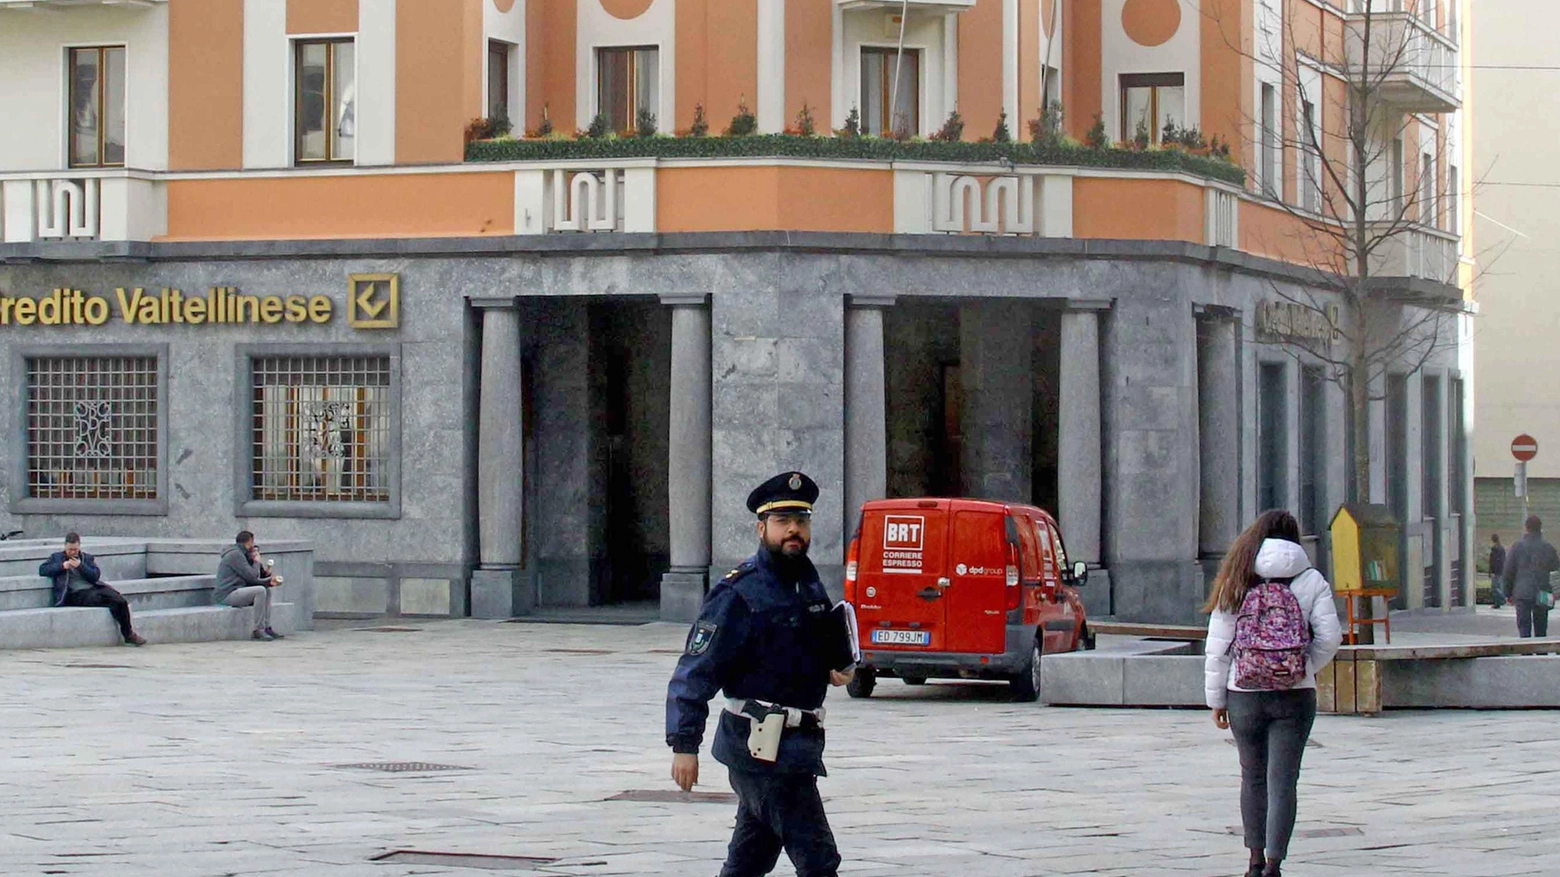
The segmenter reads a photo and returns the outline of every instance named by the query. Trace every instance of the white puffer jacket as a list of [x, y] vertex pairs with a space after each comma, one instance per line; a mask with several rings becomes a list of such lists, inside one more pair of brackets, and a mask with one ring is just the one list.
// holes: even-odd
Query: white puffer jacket
[[[1294, 688], [1315, 688], [1315, 674], [1332, 660], [1341, 643], [1341, 629], [1330, 585], [1320, 573], [1312, 567], [1302, 547], [1286, 540], [1265, 539], [1259, 550], [1253, 571], [1259, 576], [1270, 579], [1294, 577], [1289, 586], [1309, 620], [1312, 636], [1307, 655], [1306, 678]], [[1206, 643], [1205, 676], [1206, 703], [1210, 708], [1219, 709], [1227, 706], [1227, 690], [1242, 690], [1234, 684], [1231, 648], [1236, 632], [1236, 614], [1217, 610], [1211, 615]]]

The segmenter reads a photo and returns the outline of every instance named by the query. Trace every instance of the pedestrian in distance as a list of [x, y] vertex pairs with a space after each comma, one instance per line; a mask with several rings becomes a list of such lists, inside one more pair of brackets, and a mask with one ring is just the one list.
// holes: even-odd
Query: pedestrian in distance
[[1535, 515], [1526, 518], [1523, 538], [1511, 547], [1505, 560], [1502, 577], [1505, 584], [1505, 594], [1515, 607], [1519, 637], [1547, 637], [1547, 622], [1550, 609], [1554, 604], [1550, 574], [1560, 569], [1560, 559], [1554, 546], [1543, 539], [1541, 519]]
[[1492, 604], [1493, 608], [1502, 608], [1506, 601], [1502, 579], [1507, 553], [1506, 549], [1501, 543], [1499, 533], [1494, 533], [1491, 539], [1492, 543], [1489, 555], [1489, 571], [1490, 575]]
[[272, 574], [270, 565], [261, 557], [252, 532], [244, 530], [237, 533], [234, 545], [228, 546], [219, 559], [213, 592], [213, 602], [234, 607], [253, 606], [255, 611], [252, 638], [259, 641], [283, 640], [284, 635], [276, 632], [271, 625], [272, 588], [282, 584], [282, 578]]
[[1317, 712], [1315, 674], [1332, 660], [1342, 641], [1331, 585], [1311, 564], [1302, 546], [1299, 524], [1288, 511], [1274, 510], [1265, 512], [1235, 540], [1220, 567], [1204, 610], [1211, 613], [1206, 643], [1205, 694], [1217, 728], [1231, 730], [1239, 752], [1242, 775], [1240, 801], [1245, 845], [1250, 853], [1247, 877], [1280, 877], [1297, 815], [1297, 788], [1303, 754]]
[[118, 627], [124, 644], [142, 646], [148, 641], [134, 631], [128, 602], [119, 591], [102, 582], [100, 570], [91, 554], [81, 551], [79, 533], [71, 532], [65, 536], [64, 550], [54, 553], [40, 565], [39, 575], [53, 581], [53, 606], [94, 607], [108, 608]]
[[810, 518], [819, 490], [812, 478], [790, 471], [767, 481], [751, 493], [746, 507], [757, 516], [756, 531], [761, 544], [756, 554], [725, 576], [708, 592], [668, 687], [666, 739], [673, 752], [672, 779], [684, 792], [691, 790], [699, 778], [698, 753], [712, 696], [723, 690], [727, 700], [719, 720], [712, 751], [716, 760], [726, 765], [739, 802], [735, 827], [721, 877], [756, 877], [771, 873], [783, 848], [802, 877], [835, 877], [841, 860], [818, 792], [817, 777], [826, 775], [822, 759], [825, 744], [823, 703], [828, 687], [849, 684], [854, 666], [835, 667], [839, 643], [832, 640], [831, 602], [807, 553], [811, 542]]

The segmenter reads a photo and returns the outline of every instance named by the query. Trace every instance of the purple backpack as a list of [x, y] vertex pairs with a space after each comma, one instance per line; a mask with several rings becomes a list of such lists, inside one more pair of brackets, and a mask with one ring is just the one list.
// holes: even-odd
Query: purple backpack
[[1234, 682], [1237, 688], [1251, 690], [1287, 690], [1305, 680], [1307, 651], [1311, 639], [1309, 623], [1298, 601], [1285, 582], [1265, 581], [1249, 589], [1242, 602], [1236, 621], [1236, 634], [1233, 642], [1234, 664]]

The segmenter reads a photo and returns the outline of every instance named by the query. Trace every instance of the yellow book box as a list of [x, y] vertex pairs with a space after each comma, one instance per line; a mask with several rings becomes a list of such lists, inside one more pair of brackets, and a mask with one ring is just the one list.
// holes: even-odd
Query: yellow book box
[[1357, 591], [1400, 588], [1399, 565], [1400, 524], [1385, 505], [1349, 503], [1340, 506], [1330, 525], [1334, 590], [1340, 591]]

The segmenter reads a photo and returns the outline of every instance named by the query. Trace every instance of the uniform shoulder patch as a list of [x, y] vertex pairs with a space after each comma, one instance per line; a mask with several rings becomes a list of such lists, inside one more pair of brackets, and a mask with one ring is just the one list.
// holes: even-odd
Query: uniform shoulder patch
[[690, 632], [686, 648], [686, 655], [697, 656], [704, 654], [709, 648], [719, 627], [713, 622], [703, 621], [697, 621]]
[[723, 577], [722, 581], [726, 583], [732, 583], [752, 572], [757, 568], [749, 561], [743, 563], [729, 572]]

